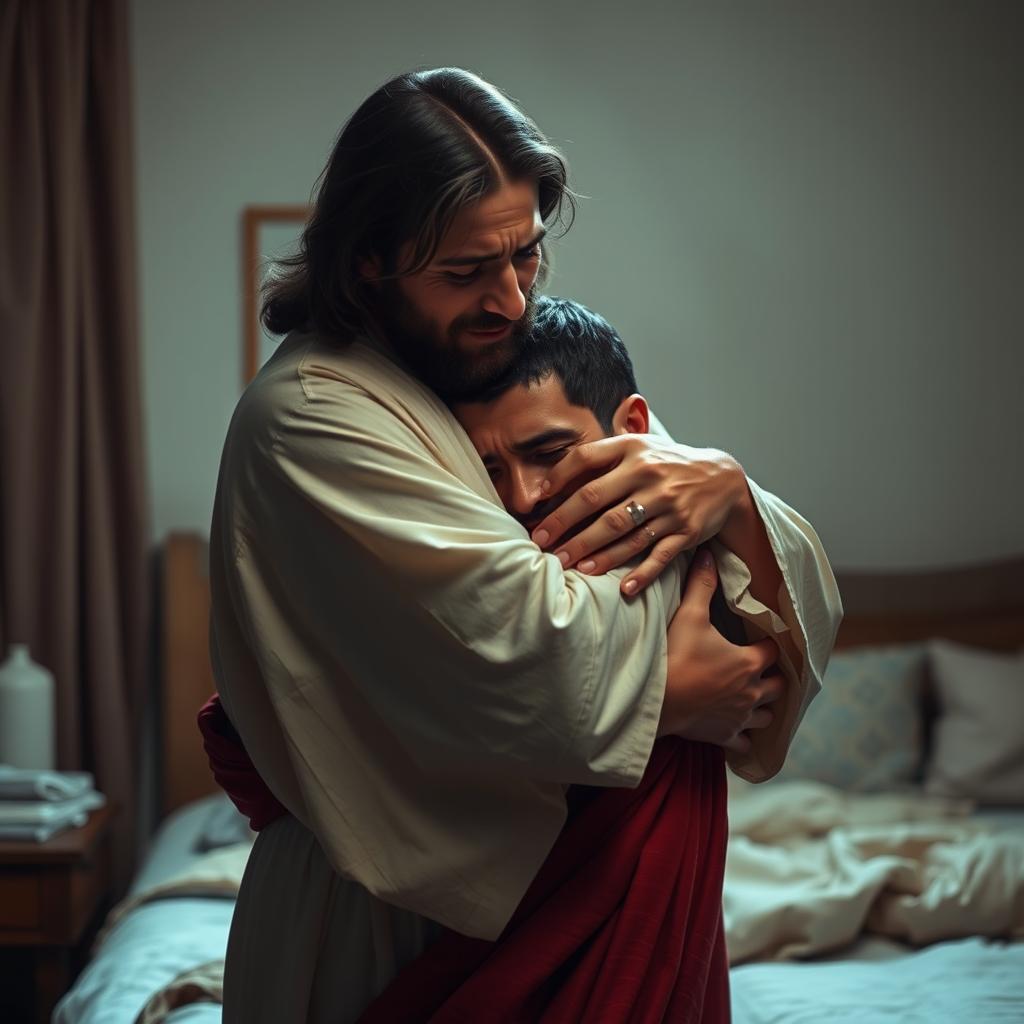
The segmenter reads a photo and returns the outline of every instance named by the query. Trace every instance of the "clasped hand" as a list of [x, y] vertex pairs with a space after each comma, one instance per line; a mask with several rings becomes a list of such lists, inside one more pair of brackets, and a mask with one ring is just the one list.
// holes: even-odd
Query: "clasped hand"
[[691, 740], [715, 744], [737, 752], [748, 752], [752, 744], [746, 731], [766, 727], [774, 717], [768, 706], [782, 696], [784, 679], [777, 667], [778, 647], [770, 638], [745, 646], [733, 645], [710, 622], [710, 601], [718, 582], [717, 571], [709, 550], [703, 549], [692, 562], [680, 605], [668, 628], [668, 676], [658, 735], [675, 734]]
[[[534, 530], [531, 537], [542, 549], [555, 551], [566, 568], [573, 567], [586, 574], [601, 575], [647, 551], [645, 559], [620, 582], [623, 594], [634, 594], [651, 584], [678, 555], [717, 535], [746, 489], [745, 474], [734, 458], [717, 449], [688, 447], [650, 434], [625, 434], [580, 445], [552, 468], [542, 488], [547, 495], [569, 494], [565, 501], [545, 517]], [[626, 507], [631, 503], [644, 508], [643, 522], [637, 526]], [[594, 520], [562, 544], [561, 539], [590, 518]]]

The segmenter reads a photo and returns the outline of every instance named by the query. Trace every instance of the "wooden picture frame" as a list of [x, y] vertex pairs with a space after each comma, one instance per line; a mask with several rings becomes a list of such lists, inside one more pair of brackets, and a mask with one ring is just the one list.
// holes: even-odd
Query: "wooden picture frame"
[[272, 352], [278, 339], [266, 332], [259, 319], [260, 287], [273, 260], [294, 253], [311, 209], [308, 205], [253, 205], [243, 208], [242, 215], [243, 367], [243, 386], [251, 380]]

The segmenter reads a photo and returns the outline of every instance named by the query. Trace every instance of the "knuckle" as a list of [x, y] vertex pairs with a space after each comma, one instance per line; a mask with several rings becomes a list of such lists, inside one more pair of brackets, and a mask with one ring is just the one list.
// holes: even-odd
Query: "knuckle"
[[604, 525], [616, 533], [623, 533], [627, 528], [626, 515], [624, 511], [617, 508], [613, 508], [605, 513], [603, 517]]
[[766, 666], [764, 656], [758, 649], [751, 649], [747, 657], [748, 673], [759, 676]]
[[599, 507], [601, 503], [601, 497], [598, 488], [592, 483], [588, 483], [581, 487], [577, 493], [579, 497], [588, 507], [593, 508]]
[[666, 544], [655, 547], [651, 553], [651, 560], [655, 562], [663, 568], [667, 567], [676, 556], [676, 552], [672, 550], [672, 546]]
[[560, 536], [565, 529], [565, 523], [562, 516], [559, 512], [554, 512], [548, 516], [544, 523], [544, 527], [552, 537]]
[[643, 551], [650, 543], [650, 538], [640, 530], [633, 532], [629, 539], [629, 546], [636, 551]]

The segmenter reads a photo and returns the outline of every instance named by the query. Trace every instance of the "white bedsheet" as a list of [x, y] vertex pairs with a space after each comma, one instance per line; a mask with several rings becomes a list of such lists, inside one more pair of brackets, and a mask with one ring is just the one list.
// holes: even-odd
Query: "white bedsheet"
[[734, 1024], [953, 1024], [1020, 1024], [1024, 1019], [1024, 942], [1005, 944], [974, 938], [945, 942], [915, 951], [883, 939], [865, 939], [834, 957], [807, 962], [754, 963], [731, 969], [730, 977]]
[[[232, 899], [191, 896], [160, 900], [142, 905], [129, 912], [105, 937], [97, 954], [55, 1010], [52, 1024], [131, 1024], [152, 994], [167, 985], [177, 974], [195, 965], [224, 956], [234, 903]], [[193, 802], [168, 817], [159, 830], [128, 894], [133, 896], [156, 887], [181, 874], [203, 858], [194, 848], [211, 810], [227, 801], [222, 794]], [[169, 1024], [220, 1021], [220, 1006], [198, 1004], [176, 1010], [167, 1019]]]

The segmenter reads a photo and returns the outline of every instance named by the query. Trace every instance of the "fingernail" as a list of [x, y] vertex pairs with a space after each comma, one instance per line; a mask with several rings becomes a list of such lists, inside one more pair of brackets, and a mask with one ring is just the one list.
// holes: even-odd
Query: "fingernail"
[[558, 558], [563, 567], [566, 567], [568, 564], [570, 559], [568, 554], [564, 549], [556, 554]]
[[546, 530], [539, 530], [534, 535], [534, 541], [538, 546], [543, 547], [547, 544], [550, 538], [550, 533]]
[[709, 549], [704, 549], [701, 553], [699, 560], [700, 567], [707, 568], [711, 566], [713, 562], [713, 555]]
[[623, 591], [628, 595], [633, 595], [637, 590], [639, 585], [637, 580], [633, 579], [628, 581], [624, 584]]
[[590, 572], [594, 569], [596, 564], [594, 560], [588, 559], [577, 566], [579, 571], [585, 574]]
[[549, 480], [544, 480], [541, 485], [541, 489], [544, 494], [548, 493], [551, 489], [551, 484]]

